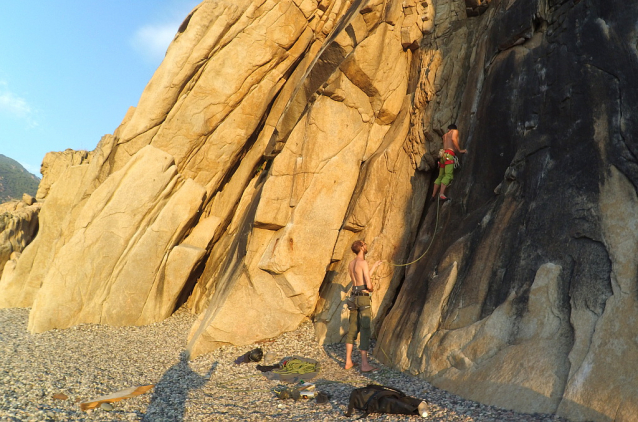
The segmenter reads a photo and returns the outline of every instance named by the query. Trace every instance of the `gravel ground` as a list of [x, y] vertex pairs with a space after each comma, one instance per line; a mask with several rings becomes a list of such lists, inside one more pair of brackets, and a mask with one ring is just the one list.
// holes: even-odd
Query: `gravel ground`
[[[272, 341], [244, 347], [225, 347], [189, 362], [181, 358], [189, 329], [196, 317], [182, 309], [164, 322], [143, 327], [114, 327], [85, 325], [65, 330], [54, 330], [36, 335], [27, 334], [28, 309], [0, 309], [0, 421], [262, 421], [266, 420], [319, 421], [352, 420], [360, 416], [358, 412], [351, 418], [343, 417], [351, 390], [372, 383], [394, 387], [428, 402], [429, 417], [425, 419], [417, 416], [371, 415], [369, 419], [388, 421], [565, 421], [552, 415], [537, 415], [521, 414], [473, 402], [436, 388], [425, 381], [385, 367], [372, 359], [379, 371], [365, 375], [355, 370], [346, 371], [342, 369], [345, 353], [344, 344], [321, 346], [315, 343], [312, 325], [307, 322], [294, 332], [287, 333]], [[318, 404], [314, 399], [278, 400], [271, 390], [282, 384], [267, 379], [257, 370], [254, 363], [235, 365], [233, 360], [255, 347], [262, 347], [275, 362], [286, 356], [297, 355], [319, 360], [322, 370], [314, 380], [318, 390], [332, 396], [327, 404]], [[111, 411], [100, 409], [80, 411], [78, 402], [134, 386], [155, 383], [155, 388], [146, 394], [114, 403]], [[65, 394], [66, 400], [53, 398], [54, 394]]]

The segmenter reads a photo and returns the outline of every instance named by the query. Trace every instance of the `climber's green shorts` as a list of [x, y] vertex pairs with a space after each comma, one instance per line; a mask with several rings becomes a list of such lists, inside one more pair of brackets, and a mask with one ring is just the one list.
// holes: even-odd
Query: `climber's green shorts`
[[354, 306], [350, 308], [349, 325], [349, 329], [346, 338], [346, 344], [354, 344], [358, 334], [360, 333], [359, 349], [366, 351], [369, 349], [371, 330], [370, 331], [371, 321], [371, 296], [355, 296], [352, 298]]
[[442, 184], [446, 186], [450, 185], [453, 179], [454, 164], [446, 164], [444, 167], [440, 167], [439, 174], [437, 178], [434, 182], [435, 185], [439, 185]]

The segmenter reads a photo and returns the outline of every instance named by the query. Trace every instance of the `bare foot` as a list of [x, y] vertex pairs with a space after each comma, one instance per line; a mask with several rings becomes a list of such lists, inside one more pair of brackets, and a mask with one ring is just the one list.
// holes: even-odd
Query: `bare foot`
[[346, 362], [345, 366], [344, 367], [345, 370], [347, 370], [351, 369], [356, 365], [352, 362]]
[[365, 365], [367, 366], [362, 365], [361, 370], [361, 372], [373, 372], [378, 370], [379, 368], [374, 367], [370, 365]]

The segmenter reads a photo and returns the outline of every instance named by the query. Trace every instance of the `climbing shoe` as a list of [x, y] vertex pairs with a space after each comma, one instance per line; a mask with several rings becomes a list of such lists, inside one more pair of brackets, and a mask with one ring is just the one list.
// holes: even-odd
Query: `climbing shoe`
[[330, 397], [331, 396], [323, 392], [320, 391], [316, 393], [315, 399], [318, 404], [325, 404], [329, 402]]
[[235, 364], [247, 363], [252, 362], [260, 362], [263, 356], [263, 351], [261, 348], [257, 348], [250, 351], [239, 357], [235, 360]]

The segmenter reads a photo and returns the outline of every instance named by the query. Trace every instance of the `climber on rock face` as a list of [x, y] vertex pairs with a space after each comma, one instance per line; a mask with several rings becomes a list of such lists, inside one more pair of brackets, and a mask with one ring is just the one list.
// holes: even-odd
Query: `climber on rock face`
[[467, 153], [466, 149], [461, 150], [459, 145], [457, 125], [451, 123], [448, 127], [448, 131], [443, 137], [443, 143], [444, 149], [440, 151], [439, 164], [439, 174], [437, 178], [434, 182], [434, 186], [432, 196], [434, 199], [440, 187], [440, 201], [447, 201], [449, 198], [445, 196], [445, 191], [453, 179], [454, 163], [455, 163], [456, 153]]

